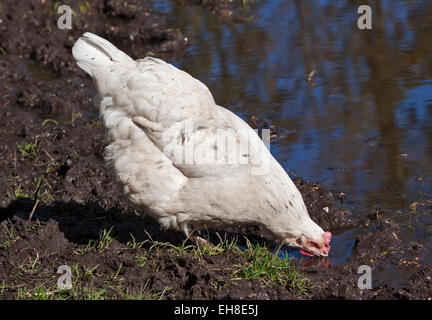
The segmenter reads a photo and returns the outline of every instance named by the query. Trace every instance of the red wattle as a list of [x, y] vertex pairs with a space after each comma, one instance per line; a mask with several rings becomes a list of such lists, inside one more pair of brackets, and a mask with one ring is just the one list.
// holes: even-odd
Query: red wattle
[[299, 250], [303, 255], [308, 256], [312, 256], [314, 255], [310, 253], [306, 251], [305, 251], [302, 249]]

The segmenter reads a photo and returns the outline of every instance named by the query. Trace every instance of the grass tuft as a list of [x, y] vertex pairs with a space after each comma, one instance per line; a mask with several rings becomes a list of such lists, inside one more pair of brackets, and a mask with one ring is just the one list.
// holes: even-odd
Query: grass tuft
[[247, 250], [242, 252], [242, 254], [246, 260], [246, 263], [241, 265], [237, 264], [234, 267], [236, 268], [233, 280], [243, 280], [258, 279], [267, 284], [278, 284], [286, 286], [298, 294], [304, 294], [311, 288], [310, 281], [296, 270], [293, 264], [293, 260], [286, 257], [282, 259], [277, 256], [265, 246], [260, 244], [252, 245], [248, 239], [247, 241]]

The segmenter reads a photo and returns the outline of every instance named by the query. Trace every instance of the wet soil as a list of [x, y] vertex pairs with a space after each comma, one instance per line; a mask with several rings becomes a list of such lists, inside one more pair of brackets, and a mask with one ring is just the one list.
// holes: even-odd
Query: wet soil
[[182, 3], [186, 5], [200, 6], [204, 8], [220, 18], [226, 21], [243, 22], [250, 21], [254, 19], [254, 17], [250, 15], [249, 9], [254, 5], [254, 1], [249, 1], [235, 0], [231, 1], [211, 0], [181, 0]]
[[[245, 263], [244, 255], [236, 251], [196, 256], [156, 244], [165, 242], [181, 246], [183, 239], [177, 232], [161, 232], [156, 222], [132, 209], [119, 193], [103, 162], [104, 132], [97, 114], [97, 99], [91, 79], [76, 67], [70, 52], [74, 42], [84, 31], [91, 31], [109, 39], [135, 58], [150, 54], [166, 59], [178, 56], [189, 45], [185, 35], [167, 26], [162, 15], [153, 11], [146, 1], [111, 1], [73, 2], [73, 29], [60, 31], [57, 27], [57, 2], [36, 0], [19, 2], [3, 0], [0, 7], [0, 136], [0, 299], [41, 298], [42, 292], [49, 297], [60, 298], [62, 293], [56, 293], [57, 270], [60, 265], [67, 265], [73, 268], [75, 298], [102, 298], [123, 299], [137, 297], [155, 299], [382, 299], [432, 299], [432, 266], [422, 262], [430, 244], [406, 243], [400, 240], [400, 226], [391, 218], [393, 213], [371, 208], [369, 217], [361, 219], [342, 205], [348, 195], [296, 177], [292, 177], [304, 198], [312, 219], [335, 235], [355, 227], [361, 230], [354, 235], [352, 252], [346, 262], [335, 265], [328, 259], [310, 258], [295, 262], [295, 268], [309, 279], [313, 287], [302, 294], [292, 290], [290, 284], [274, 284], [257, 280], [232, 280], [234, 267]], [[359, 265], [369, 265], [374, 275], [391, 268], [397, 276], [407, 280], [400, 285], [394, 285], [390, 282], [375, 283], [371, 290], [357, 288]], [[243, 234], [254, 243], [273, 244], [271, 237], [257, 226], [245, 226], [231, 229], [227, 237]], [[414, 209], [413, 218], [432, 212], [432, 202], [424, 202]], [[258, 127], [269, 128], [270, 124], [255, 118]], [[244, 238], [239, 237], [239, 246], [245, 246]], [[210, 231], [210, 237], [215, 239], [215, 233]]]

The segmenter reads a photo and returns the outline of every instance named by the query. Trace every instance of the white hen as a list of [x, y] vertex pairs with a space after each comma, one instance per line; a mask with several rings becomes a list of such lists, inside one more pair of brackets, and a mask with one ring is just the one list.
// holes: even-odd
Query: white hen
[[188, 74], [161, 60], [149, 57], [135, 61], [106, 40], [90, 33], [85, 33], [74, 45], [72, 52], [78, 66], [94, 78], [101, 99], [100, 114], [108, 134], [109, 144], [106, 149], [106, 159], [111, 163], [115, 175], [128, 199], [141, 210], [158, 220], [162, 228], [182, 230], [187, 236], [191, 228], [222, 228], [229, 225], [248, 224], [259, 224], [266, 228], [285, 244], [300, 248], [303, 254], [328, 256], [331, 232], [325, 232], [311, 220], [301, 195], [287, 174], [270, 153], [255, 131], [236, 115], [215, 103], [211, 93], [205, 85]]

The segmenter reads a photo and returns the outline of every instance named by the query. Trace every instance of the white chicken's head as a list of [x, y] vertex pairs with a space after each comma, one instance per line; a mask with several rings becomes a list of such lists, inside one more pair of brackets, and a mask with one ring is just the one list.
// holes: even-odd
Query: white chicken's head
[[307, 237], [303, 235], [296, 239], [296, 246], [300, 247], [300, 251], [303, 255], [310, 256], [324, 256], [324, 257], [328, 256], [330, 249], [331, 248], [329, 244], [331, 240], [332, 234], [328, 231], [322, 234], [318, 239], [312, 238]]
[[330, 243], [332, 235], [329, 231], [324, 232], [318, 225], [309, 218], [305, 221], [302, 221], [302, 228], [300, 228], [294, 233], [289, 235], [283, 239], [285, 244], [295, 247], [299, 248], [302, 254], [308, 256], [320, 256], [327, 257], [330, 251]]
[[313, 221], [309, 216], [305, 207], [301, 206], [293, 210], [289, 210], [286, 212], [279, 214], [277, 218], [272, 221], [269, 229], [281, 240], [283, 244], [298, 248], [303, 255], [310, 256], [318, 256], [327, 257], [330, 251], [330, 243], [332, 235], [329, 231], [324, 232], [322, 228]]

